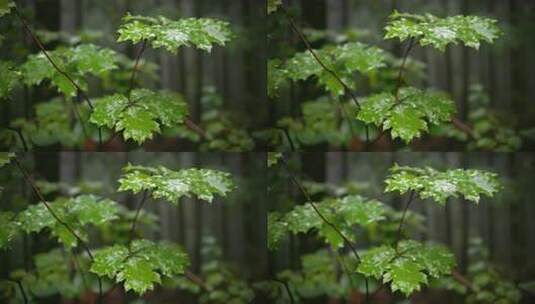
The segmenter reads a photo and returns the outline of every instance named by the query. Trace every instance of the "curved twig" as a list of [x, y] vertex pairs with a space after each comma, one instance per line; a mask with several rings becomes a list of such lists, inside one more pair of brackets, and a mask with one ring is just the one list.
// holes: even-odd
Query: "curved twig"
[[402, 216], [399, 223], [397, 231], [396, 242], [396, 251], [398, 247], [398, 245], [401, 239], [401, 235], [404, 221], [406, 217], [407, 212], [414, 198], [415, 192], [414, 190], [411, 190], [410, 194], [405, 207], [403, 211]]
[[8, 279], [7, 280], [14, 283], [15, 283], [18, 287], [20, 291], [23, 298], [24, 303], [27, 304], [29, 303], [28, 298], [23, 285], [21, 281], [20, 280]]
[[133, 219], [131, 227], [129, 236], [128, 245], [129, 250], [130, 250], [132, 242], [134, 238], [134, 235], [136, 228], [137, 221], [146, 201], [148, 193], [148, 190], [144, 190], [142, 198], [138, 206], [134, 219]]
[[9, 127], [8, 127], [5, 129], [15, 132], [17, 134], [23, 146], [23, 150], [24, 152], [28, 152], [29, 150], [25, 139], [23, 135], [21, 130], [15, 128]]
[[289, 285], [286, 281], [275, 278], [274, 277], [273, 281], [279, 283], [284, 286], [285, 289], [290, 299], [290, 303], [293, 304], [295, 303], [295, 301], [292, 293], [289, 287]]
[[136, 57], [135, 65], [134, 65], [131, 76], [130, 80], [130, 84], [127, 96], [128, 96], [129, 101], [130, 99], [131, 93], [134, 87], [135, 79], [139, 66], [140, 61], [143, 54], [146, 48], [147, 44], [147, 39], [144, 39], [142, 43], [141, 47]]

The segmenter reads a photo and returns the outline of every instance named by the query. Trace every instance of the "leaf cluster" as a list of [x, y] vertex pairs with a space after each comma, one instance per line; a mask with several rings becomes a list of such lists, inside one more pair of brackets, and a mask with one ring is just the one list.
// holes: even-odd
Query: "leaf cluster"
[[467, 46], [478, 50], [482, 42], [492, 43], [501, 36], [501, 31], [497, 25], [497, 21], [491, 18], [476, 16], [464, 16], [460, 15], [441, 18], [435, 16], [431, 14], [419, 15], [396, 12], [390, 16], [388, 24], [385, 29], [386, 30], [385, 39], [390, 39], [397, 38], [401, 41], [412, 39], [416, 39], [421, 46], [427, 46], [429, 45], [443, 52], [448, 44], [453, 44], [462, 43]]
[[438, 125], [442, 123], [450, 121], [452, 116], [456, 111], [454, 102], [447, 98], [444, 94], [430, 91], [425, 92], [413, 87], [401, 88], [397, 96], [390, 93], [382, 93], [368, 97], [362, 103], [362, 109], [358, 111], [357, 118], [367, 123], [372, 123], [384, 130], [391, 130], [391, 134], [393, 138], [399, 137], [407, 143], [420, 136], [429, 129], [429, 125]]
[[117, 132], [122, 132], [123, 136], [126, 140], [131, 139], [141, 144], [147, 140], [153, 138], [154, 134], [161, 132], [162, 127], [171, 127], [177, 124], [182, 124], [188, 113], [187, 105], [181, 96], [175, 93], [165, 91], [155, 92], [145, 89], [136, 89], [131, 92], [130, 96], [119, 94], [103, 97], [95, 101], [94, 111], [91, 114], [90, 121], [100, 127], [107, 127], [113, 129]]
[[156, 17], [135, 16], [128, 13], [123, 19], [123, 22], [118, 31], [118, 42], [131, 41], [135, 43], [143, 41], [148, 41], [155, 48], [163, 47], [168, 51], [175, 54], [177, 53], [177, 49], [183, 46], [190, 47], [195, 47], [202, 50], [210, 52], [214, 45], [224, 46], [232, 37], [232, 33], [228, 22], [209, 18], [185, 18], [174, 21], [162, 16]]
[[392, 291], [399, 291], [408, 297], [414, 292], [420, 290], [422, 285], [427, 285], [429, 282], [429, 278], [439, 278], [442, 276], [450, 274], [452, 269], [455, 265], [454, 255], [445, 247], [438, 245], [425, 245], [413, 240], [407, 240], [399, 243], [397, 248], [387, 245], [371, 248], [363, 255], [360, 263], [357, 268], [357, 272], [369, 277], [381, 280], [385, 283], [389, 283]]
[[116, 281], [118, 283], [123, 283], [126, 291], [132, 290], [140, 295], [154, 288], [155, 283], [160, 284], [162, 277], [171, 277], [183, 274], [189, 263], [188, 255], [177, 245], [169, 243], [157, 243], [147, 240], [134, 240], [130, 247], [122, 245], [116, 245], [101, 249], [95, 252], [95, 259], [91, 266], [90, 271], [100, 276], [105, 276]]
[[[334, 96], [342, 96], [344, 93], [344, 88], [340, 83], [330, 72], [325, 70], [317, 61], [311, 53], [307, 50], [296, 54], [284, 62], [278, 59], [268, 60], [268, 96], [272, 97], [276, 97], [280, 89], [288, 80], [293, 81], [302, 81], [311, 78], [317, 79], [318, 83]], [[373, 71], [384, 66], [384, 52], [380, 49], [376, 47], [371, 47], [359, 42], [351, 42], [340, 45], [330, 45], [314, 51], [320, 60], [352, 89], [354, 89], [353, 74], [358, 71], [363, 74], [369, 74]]]
[[212, 202], [215, 195], [226, 196], [234, 187], [229, 173], [216, 170], [191, 168], [174, 171], [161, 166], [159, 167], [150, 167], [129, 165], [123, 168], [124, 174], [119, 180], [119, 191], [130, 191], [137, 193], [144, 191], [149, 191], [154, 199], [164, 199], [174, 204], [178, 204], [179, 199], [183, 197], [190, 197], [195, 196], [200, 199]]
[[[297, 206], [285, 214], [274, 212], [268, 214], [268, 249], [274, 250], [287, 233], [291, 233], [295, 234], [300, 233], [306, 233], [312, 230], [316, 231], [324, 240], [334, 248], [339, 248], [344, 245], [344, 241], [335, 230], [322, 219], [316, 212], [310, 202], [305, 204]], [[368, 200], [360, 196], [352, 195], [341, 198], [328, 199], [314, 204], [322, 215], [331, 223], [344, 233], [352, 242], [354, 238], [352, 234], [347, 233], [354, 225], [367, 226], [373, 224], [384, 219], [384, 211], [383, 204], [375, 200]]]
[[419, 194], [420, 198], [424, 199], [431, 198], [441, 205], [445, 205], [447, 198], [455, 198], [461, 196], [465, 199], [475, 203], [479, 202], [481, 195], [492, 197], [501, 187], [496, 174], [488, 171], [470, 169], [466, 170], [462, 169], [457, 169], [442, 171], [438, 171], [430, 167], [422, 168], [417, 168], [406, 166], [400, 166], [396, 164], [391, 170], [391, 174], [386, 180], [385, 192], [398, 192], [402, 194], [413, 191]]

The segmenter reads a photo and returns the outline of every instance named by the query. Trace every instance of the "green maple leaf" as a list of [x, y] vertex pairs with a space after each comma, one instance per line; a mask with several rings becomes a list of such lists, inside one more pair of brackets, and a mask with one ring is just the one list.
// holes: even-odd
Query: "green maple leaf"
[[397, 38], [402, 41], [412, 38], [416, 39], [423, 46], [430, 45], [443, 52], [448, 44], [464, 43], [466, 46], [479, 49], [481, 42], [493, 43], [502, 33], [496, 24], [496, 20], [490, 18], [475, 16], [461, 16], [461, 15], [444, 18], [439, 18], [430, 14], [423, 15], [405, 14], [394, 12], [391, 16], [388, 24], [385, 29], [386, 30], [385, 39]]
[[282, 153], [272, 152], [268, 152], [268, 158], [267, 163], [268, 167], [271, 167], [276, 165], [283, 156]]
[[20, 76], [19, 72], [15, 70], [14, 65], [10, 62], [4, 61], [0, 61], [0, 75], [3, 75], [0, 79], [0, 99], [5, 97], [9, 95], [12, 90], [17, 86]]
[[357, 119], [361, 120], [367, 123], [372, 123], [384, 130], [390, 130], [393, 138], [399, 137], [407, 143], [421, 136], [423, 132], [427, 131], [430, 124], [439, 125], [450, 120], [455, 111], [455, 104], [443, 94], [431, 91], [425, 92], [415, 88], [409, 87], [399, 89], [398, 101], [393, 94], [387, 93], [383, 93], [371, 96], [363, 100], [361, 109], [357, 115]]
[[449, 170], [441, 172], [429, 167], [423, 168], [415, 168], [395, 165], [391, 170], [391, 174], [386, 180], [386, 192], [392, 192], [396, 191], [403, 194], [409, 191], [416, 191], [422, 199], [431, 198], [440, 204], [445, 204], [447, 198], [454, 197], [461, 195], [467, 200], [478, 203], [482, 194], [491, 197], [500, 189], [500, 184], [495, 173], [479, 170], [469, 170], [459, 169]]
[[118, 31], [118, 42], [129, 41], [136, 43], [144, 40], [149, 41], [154, 48], [164, 47], [169, 52], [176, 54], [178, 49], [183, 46], [194, 47], [210, 52], [214, 45], [224, 46], [233, 37], [228, 22], [210, 18], [186, 18], [175, 21], [160, 16], [156, 18], [151, 17], [135, 16], [128, 14], [123, 18], [123, 22]]
[[455, 264], [454, 255], [450, 252], [448, 248], [440, 245], [427, 245], [411, 240], [406, 241], [401, 241], [397, 249], [389, 245], [385, 245], [369, 249], [362, 257], [356, 271], [367, 277], [372, 277], [376, 279], [380, 279], [385, 283], [390, 283], [391, 291], [401, 291], [405, 296], [409, 296], [414, 292], [420, 290], [422, 285], [427, 285], [429, 281], [428, 277], [439, 278], [450, 274]]
[[91, 116], [90, 121], [98, 126], [111, 128], [118, 132], [122, 132], [123, 136], [126, 140], [131, 139], [140, 144], [152, 138], [155, 133], [159, 133], [164, 126], [171, 127], [182, 124], [188, 112], [187, 105], [180, 95], [166, 91], [156, 92], [144, 89], [137, 89], [132, 91], [130, 99], [123, 95], [119, 94], [104, 97], [96, 100], [94, 110]]
[[[90, 195], [83, 195], [73, 198], [59, 198], [53, 202], [48, 203], [53, 212], [79, 236], [84, 240], [88, 240], [85, 231], [84, 226], [89, 224], [97, 226], [104, 225], [118, 218], [119, 207], [116, 202], [106, 199], [102, 199], [96, 196]], [[18, 215], [16, 220], [22, 231], [29, 233], [33, 232], [37, 233], [47, 228], [62, 243], [68, 247], [74, 247], [78, 245], [78, 241], [71, 231], [58, 221], [47, 208], [43, 202], [35, 205], [32, 205]]]
[[147, 240], [137, 240], [132, 243], [130, 251], [126, 246], [117, 245], [99, 250], [95, 252], [95, 258], [91, 266], [90, 271], [100, 276], [105, 276], [116, 281], [118, 283], [123, 283], [126, 291], [131, 290], [141, 295], [154, 288], [154, 284], [161, 283], [161, 275], [171, 278], [172, 277], [183, 274], [189, 263], [188, 255], [177, 245], [166, 243], [157, 243]]
[[[83, 77], [89, 74], [96, 76], [100, 76], [107, 72], [117, 68], [118, 55], [115, 51], [90, 44], [83, 44], [73, 47], [60, 47], [47, 53], [56, 64], [83, 89], [87, 88], [87, 84]], [[24, 83], [28, 85], [39, 85], [45, 80], [50, 80], [52, 84], [58, 88], [58, 91], [68, 97], [72, 97], [76, 95], [76, 88], [67, 77], [55, 69], [43, 53], [30, 55], [25, 63], [20, 68], [20, 72]]]
[[[314, 51], [320, 60], [344, 82], [350, 88], [354, 88], [354, 84], [353, 77], [355, 72], [359, 72], [363, 74], [368, 74], [377, 69], [385, 66], [385, 53], [380, 49], [375, 47], [371, 47], [358, 42], [352, 42], [341, 45], [331, 46], [330, 45]], [[282, 86], [284, 79], [294, 81], [302, 81], [311, 78], [315, 79], [329, 92], [334, 96], [339, 96], [344, 94], [344, 87], [332, 74], [324, 69], [317, 61], [311, 53], [307, 51], [297, 53], [283, 63], [279, 60], [275, 59], [271, 62], [271, 66], [268, 65], [269, 94], [271, 97], [276, 96], [278, 89]]]
[[15, 7], [16, 5], [14, 1], [10, 0], [0, 0], [0, 17], [1, 17], [9, 13], [10, 13], [11, 9]]
[[120, 186], [118, 191], [131, 191], [135, 193], [145, 190], [150, 191], [153, 198], [158, 199], [163, 198], [176, 205], [181, 197], [190, 197], [194, 195], [200, 199], [212, 202], [215, 195], [226, 196], [234, 187], [229, 173], [208, 169], [201, 169], [193, 168], [176, 171], [171, 170], [164, 167], [149, 167], [129, 165], [122, 170], [126, 173], [119, 180]]
[[[384, 215], [385, 211], [383, 204], [374, 200], [368, 200], [359, 196], [353, 195], [341, 198], [324, 200], [324, 201], [314, 203], [322, 215], [348, 238], [353, 241], [352, 227], [356, 225], [367, 226], [385, 219]], [[344, 245], [341, 236], [330, 225], [326, 224], [316, 212], [311, 204], [307, 204], [297, 206], [287, 213], [283, 215], [277, 213], [271, 214], [268, 220], [268, 237], [270, 249], [275, 249], [278, 243], [282, 238], [283, 234], [290, 232], [295, 234], [300, 233], [306, 233], [312, 230], [316, 230], [321, 237], [334, 248], [338, 248]]]

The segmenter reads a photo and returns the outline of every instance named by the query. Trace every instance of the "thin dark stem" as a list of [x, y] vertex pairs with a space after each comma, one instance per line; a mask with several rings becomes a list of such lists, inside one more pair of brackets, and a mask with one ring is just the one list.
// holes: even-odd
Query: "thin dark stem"
[[88, 133], [86, 126], [78, 109], [77, 105], [75, 101], [72, 101], [72, 107], [73, 111], [80, 122], [81, 124], [83, 133], [86, 138], [90, 137], [89, 136]]
[[290, 147], [292, 152], [295, 152], [296, 150], [295, 146], [287, 129], [282, 127], [274, 127], [277, 129], [281, 130], [285, 136], [288, 141], [290, 145]]
[[18, 136], [23, 146], [23, 150], [24, 152], [28, 152], [29, 150], [25, 139], [23, 135], [21, 130], [15, 128], [7, 127], [8, 130], [15, 132]]
[[[327, 66], [319, 57], [312, 47], [310, 43], [303, 32], [299, 28], [294, 20], [285, 8], [281, 6], [281, 10], [282, 10], [289, 21], [292, 28], [298, 35], [305, 45], [308, 52], [312, 55], [315, 60], [324, 70], [330, 74], [343, 86], [346, 93], [350, 95], [351, 99], [354, 103], [358, 110], [360, 110], [361, 106], [356, 96], [345, 82], [338, 76], [336, 72]], [[340, 105], [341, 110], [346, 117], [348, 121], [350, 129], [354, 138], [355, 136], [352, 126], [352, 121], [344, 109], [343, 105]]]
[[76, 269], [80, 272], [82, 280], [85, 290], [89, 290], [89, 285], [88, 283], [85, 275], [84, 272], [81, 267], [75, 252], [73, 251], [75, 250], [71, 250], [72, 258]]
[[142, 198], [139, 204], [134, 218], [132, 222], [132, 224], [129, 236], [128, 247], [130, 250], [132, 242], [133, 241], [136, 228], [137, 221], [147, 199], [148, 194], [148, 190], [144, 190]]
[[289, 287], [289, 283], [283, 280], [278, 279], [274, 278], [276, 279], [271, 279], [274, 281], [279, 283], [284, 286], [285, 289], [290, 299], [290, 303], [293, 304], [295, 303], [295, 300], [291, 291]]
[[410, 194], [404, 209], [398, 226], [396, 240], [396, 251], [399, 243], [401, 239], [401, 235], [404, 221], [406, 217], [407, 212], [414, 198], [415, 192], [414, 190], [411, 190]]
[[200, 277], [188, 270], [186, 270], [184, 274], [186, 278], [203, 289], [203, 290], [208, 291], [211, 289], [209, 287]]
[[[39, 199], [45, 206], [49, 213], [53, 216], [55, 220], [63, 226], [76, 238], [78, 242], [82, 247], [88, 255], [91, 261], [94, 261], [94, 257], [89, 247], [85, 241], [65, 222], [55, 213], [49, 204], [31, 176], [17, 158], [13, 158], [18, 168], [22, 172], [23, 176], [26, 181], [31, 187]], [[99, 284], [99, 299], [98, 303], [101, 303], [102, 293], [102, 283], [100, 277], [97, 277]]]
[[403, 57], [402, 63], [399, 70], [397, 79], [397, 83], [395, 95], [395, 99], [399, 102], [399, 92], [401, 88], [402, 82], [403, 74], [410, 51], [411, 51], [415, 44], [415, 40], [413, 36], [409, 41], [408, 47], [407, 48]]
[[186, 117], [184, 121], [185, 125], [192, 131], [196, 133], [201, 136], [201, 137], [206, 139], [208, 137], [206, 131], [194, 122], [192, 121], [190, 117]]
[[131, 93], [134, 87], [135, 82], [135, 78], [139, 68], [139, 63], [147, 45], [147, 41], [145, 38], [142, 43], [141, 47], [137, 55], [134, 67], [133, 68], [130, 80], [130, 84], [128, 92], [128, 99], [130, 99]]
[[[82, 96], [87, 103], [90, 109], [93, 111], [94, 107], [89, 97], [81, 87], [61, 68], [57, 64], [51, 57], [45, 48], [42, 42], [32, 30], [30, 26], [26, 20], [22, 15], [16, 6], [14, 8], [15, 13], [19, 19], [22, 23], [24, 28], [41, 51], [56, 70], [61, 74], [76, 88], [78, 93]], [[102, 132], [100, 127], [98, 131], [99, 133], [99, 147], [102, 143]]]
[[17, 284], [18, 287], [20, 291], [23, 298], [24, 303], [27, 304], [29, 303], [24, 287], [21, 281], [20, 280], [8, 279], [8, 281], [10, 281], [16, 284]]
[[[356, 249], [348, 238], [331, 222], [321, 213], [313, 201], [310, 195], [306, 189], [293, 173], [291, 171], [286, 160], [283, 158], [281, 158], [283, 164], [290, 177], [293, 182], [300, 190], [309, 204], [311, 205], [316, 214], [342, 238], [344, 242], [350, 249], [354, 255], [358, 262], [360, 262], [361, 258]], [[369, 287], [368, 280], [369, 279], [365, 278], [366, 288], [366, 303], [368, 303], [369, 295]]]

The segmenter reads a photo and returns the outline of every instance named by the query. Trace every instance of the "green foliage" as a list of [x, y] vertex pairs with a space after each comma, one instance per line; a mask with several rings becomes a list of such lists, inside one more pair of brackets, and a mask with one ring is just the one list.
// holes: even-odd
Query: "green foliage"
[[455, 260], [453, 254], [445, 247], [437, 245], [425, 245], [412, 240], [399, 242], [398, 249], [388, 245], [384, 245], [370, 249], [362, 256], [362, 260], [357, 269], [358, 272], [366, 276], [381, 280], [385, 283], [390, 283], [391, 291], [399, 291], [408, 297], [414, 292], [420, 290], [422, 285], [427, 285], [429, 281], [429, 277], [434, 278], [439, 278], [450, 273], [455, 264]]
[[95, 107], [90, 119], [91, 122], [101, 127], [107, 127], [113, 129], [117, 132], [122, 132], [123, 136], [126, 140], [131, 139], [140, 144], [154, 136], [154, 133], [160, 133], [163, 126], [171, 127], [177, 124], [182, 124], [188, 112], [186, 104], [180, 95], [173, 93], [164, 91], [160, 92], [155, 92], [145, 89], [137, 89], [132, 91], [130, 97], [119, 94], [109, 96], [101, 98], [95, 101]]
[[223, 254], [220, 248], [217, 244], [214, 238], [206, 237], [202, 240], [203, 243], [201, 252], [203, 261], [207, 261], [201, 267], [201, 273], [204, 278], [209, 291], [204, 291], [200, 294], [199, 303], [204, 304], [231, 303], [242, 304], [252, 303], [255, 296], [254, 292], [250, 287], [247, 282], [239, 278], [236, 272], [237, 269], [233, 269], [229, 264], [222, 262]]
[[[88, 280], [89, 284], [92, 277], [75, 270], [74, 265], [78, 264], [83, 265], [88, 261], [87, 257], [71, 255], [59, 249], [54, 249], [48, 252], [38, 254], [33, 256], [33, 262], [34, 266], [31, 271], [20, 270], [16, 270], [10, 273], [10, 277], [15, 280], [21, 281], [26, 290], [27, 296], [35, 301], [39, 298], [44, 298], [53, 296], [58, 294], [67, 299], [72, 299], [81, 296], [84, 290], [84, 280]], [[22, 303], [22, 298], [20, 294], [19, 298]]]
[[470, 170], [458, 169], [449, 170], [441, 172], [429, 167], [423, 168], [416, 168], [405, 166], [399, 166], [396, 164], [391, 170], [391, 174], [386, 180], [386, 192], [398, 192], [401, 194], [411, 191], [417, 192], [422, 199], [431, 198], [443, 206], [448, 198], [455, 198], [461, 195], [467, 200], [478, 203], [481, 195], [492, 197], [501, 187], [496, 174], [487, 171], [468, 169]]
[[19, 81], [20, 75], [16, 70], [14, 66], [11, 62], [4, 61], [0, 61], [0, 75], [3, 75], [0, 79], [0, 99], [7, 97], [13, 89], [17, 86]]
[[0, 152], [0, 168], [10, 163], [11, 159], [16, 157], [15, 153], [7, 152]]
[[421, 46], [425, 46], [430, 45], [439, 50], [444, 51], [447, 45], [453, 43], [453, 44], [462, 43], [467, 46], [475, 49], [479, 49], [481, 42], [493, 43], [501, 34], [500, 28], [496, 25], [497, 21], [490, 18], [475, 16], [461, 16], [461, 15], [444, 18], [439, 18], [430, 14], [422, 15], [406, 14], [395, 11], [390, 17], [389, 22], [385, 29], [386, 30], [385, 39], [398, 38], [401, 42], [410, 39], [416, 39]]
[[452, 126], [446, 126], [442, 133], [448, 136], [453, 137], [468, 144], [467, 148], [470, 150], [478, 150], [508, 152], [517, 151], [522, 145], [521, 131], [516, 131], [515, 120], [501, 114], [492, 108], [489, 97], [481, 85], [471, 85], [469, 91], [468, 101], [470, 109], [466, 123], [472, 126], [472, 130], [475, 138], [471, 138], [464, 133], [456, 129]]
[[207, 18], [186, 18], [175, 21], [170, 20], [162, 16], [155, 18], [151, 17], [135, 16], [128, 14], [123, 18], [123, 22], [118, 31], [118, 42], [129, 41], [136, 43], [146, 40], [151, 43], [152, 47], [157, 48], [163, 47], [168, 51], [175, 54], [177, 53], [177, 49], [183, 46], [194, 47], [209, 52], [214, 45], [224, 46], [233, 36], [228, 23], [223, 21]]
[[455, 291], [466, 296], [465, 302], [468, 304], [475, 304], [492, 303], [507, 304], [520, 303], [522, 296], [521, 292], [513, 281], [507, 279], [497, 267], [491, 263], [489, 252], [482, 240], [477, 238], [470, 240], [468, 255], [468, 269], [467, 278], [471, 283], [472, 290], [468, 290], [466, 287], [451, 279], [442, 281], [442, 286]]
[[[287, 282], [293, 297], [303, 301], [306, 304], [306, 299], [315, 298], [319, 296], [326, 295], [332, 298], [338, 298], [344, 296], [349, 291], [350, 287], [349, 281], [345, 273], [343, 275], [339, 274], [336, 266], [335, 257], [326, 250], [320, 250], [310, 254], [301, 255], [301, 268], [298, 270], [285, 270], [277, 274], [277, 279]], [[288, 292], [282, 287], [283, 290], [277, 298], [282, 298]]]
[[[371, 47], [358, 42], [354, 42], [341, 45], [329, 46], [316, 50], [315, 51], [317, 55], [326, 66], [337, 74], [350, 88], [354, 89], [353, 74], [357, 71], [364, 74], [368, 74], [375, 70], [384, 66], [384, 52], [380, 49], [375, 47]], [[296, 54], [284, 63], [278, 60], [268, 62], [268, 95], [272, 97], [277, 95], [277, 91], [282, 85], [284, 80], [301, 81], [311, 78], [316, 79], [323, 88], [334, 96], [342, 96], [344, 93], [344, 88], [335, 77], [321, 66], [308, 50]]]
[[95, 258], [90, 270], [99, 276], [105, 276], [116, 281], [118, 283], [123, 283], [126, 291], [132, 290], [140, 295], [154, 288], [154, 283], [161, 283], [161, 277], [171, 277], [183, 274], [189, 263], [187, 255], [178, 245], [167, 243], [154, 243], [148, 240], [134, 240], [129, 248], [122, 245], [116, 245], [95, 251]]
[[[84, 226], [90, 224], [96, 226], [102, 225], [117, 218], [118, 207], [116, 202], [106, 199], [102, 199], [92, 195], [81, 195], [74, 198], [60, 198], [49, 204], [55, 214], [70, 227], [84, 240], [87, 240], [87, 233], [83, 230]], [[19, 213], [15, 221], [22, 231], [26, 233], [37, 233], [46, 228], [63, 244], [67, 247], [74, 247], [78, 245], [78, 240], [65, 226], [58, 222], [47, 208], [43, 202], [38, 204], [29, 206], [27, 209]]]
[[15, 7], [16, 5], [14, 1], [10, 0], [0, 0], [0, 17], [1, 17], [9, 13], [10, 13], [11, 9]]
[[[87, 83], [84, 79], [85, 74], [90, 74], [96, 76], [100, 76], [109, 71], [116, 69], [117, 54], [112, 50], [100, 47], [90, 44], [84, 44], [73, 47], [61, 47], [48, 52], [50, 56], [59, 67], [64, 71], [83, 89], [87, 89]], [[25, 63], [20, 68], [20, 72], [24, 83], [28, 85], [39, 85], [45, 80], [50, 80], [52, 84], [58, 88], [58, 91], [68, 97], [76, 96], [77, 92], [72, 83], [49, 62], [44, 53], [30, 55]]]
[[34, 144], [40, 146], [46, 146], [60, 143], [64, 146], [69, 147], [80, 146], [84, 138], [82, 123], [77, 118], [78, 113], [85, 119], [88, 115], [88, 107], [84, 104], [74, 103], [58, 98], [47, 102], [37, 104], [35, 107], [35, 117], [31, 120], [20, 118], [15, 120], [10, 124], [14, 127], [20, 129], [23, 135], [29, 142], [28, 144]]
[[[285, 233], [306, 233], [314, 229], [324, 240], [334, 248], [341, 248], [344, 244], [343, 239], [334, 231], [332, 227], [325, 223], [316, 212], [311, 204], [307, 204], [294, 207], [291, 211], [283, 215], [277, 213], [273, 213], [268, 216], [268, 246], [271, 250], [276, 249], [279, 242]], [[318, 203], [314, 203], [322, 215], [343, 232], [351, 231], [351, 229], [354, 225], [367, 226], [384, 219], [384, 209], [383, 204], [375, 200], [368, 200], [360, 196], [353, 195], [341, 198], [333, 199], [327, 199]], [[350, 240], [354, 240], [353, 234], [344, 233]]]
[[455, 107], [454, 103], [441, 93], [433, 92], [424, 92], [416, 88], [408, 87], [400, 89], [398, 97], [390, 93], [382, 93], [367, 98], [362, 103], [362, 109], [357, 113], [357, 118], [367, 123], [372, 123], [379, 127], [382, 126], [383, 130], [390, 130], [393, 138], [399, 137], [407, 143], [420, 136], [424, 131], [428, 131], [428, 124], [438, 125], [442, 123], [450, 121], [451, 117], [455, 112]]
[[271, 14], [277, 11], [280, 5], [281, 7], [282, 3], [282, 0], [268, 0], [267, 7], [267, 13], [270, 14]]
[[119, 180], [120, 186], [118, 191], [131, 191], [135, 194], [145, 190], [149, 191], [154, 199], [165, 199], [173, 204], [178, 204], [178, 200], [183, 197], [190, 197], [194, 195], [200, 199], [212, 202], [215, 195], [226, 196], [234, 187], [229, 173], [208, 169], [198, 169], [194, 168], [184, 169], [177, 171], [170, 170], [164, 167], [149, 167], [129, 165], [123, 168], [124, 174]]

